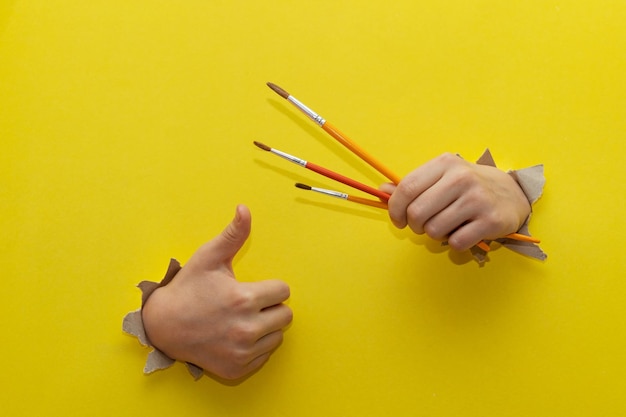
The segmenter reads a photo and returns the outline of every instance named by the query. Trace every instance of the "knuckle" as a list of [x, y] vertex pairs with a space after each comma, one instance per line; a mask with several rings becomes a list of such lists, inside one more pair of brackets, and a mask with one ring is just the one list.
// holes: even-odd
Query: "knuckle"
[[246, 287], [239, 285], [232, 293], [230, 299], [229, 307], [237, 311], [249, 311], [253, 309], [255, 304], [256, 296], [252, 290]]
[[419, 194], [418, 184], [414, 181], [401, 181], [398, 185], [394, 194], [398, 194], [406, 199], [412, 200], [414, 198]]
[[228, 366], [222, 369], [215, 373], [220, 377], [227, 380], [236, 380], [243, 377], [246, 373], [244, 369], [238, 366]]
[[[493, 233], [497, 234], [501, 229], [506, 228], [505, 224], [506, 222], [505, 218], [499, 213], [492, 211], [485, 215], [483, 219], [484, 229], [487, 233], [491, 234]], [[493, 236], [496, 237], [501, 237], [499, 236]]]
[[237, 350], [241, 349], [241, 345], [242, 346], [246, 347], [252, 344], [256, 341], [258, 332], [256, 328], [253, 324], [246, 322], [241, 322], [232, 326], [228, 332], [230, 340], [234, 342], [237, 347], [236, 351]]
[[459, 237], [455, 235], [452, 235], [448, 240], [448, 244], [453, 250], [458, 251], [464, 250], [466, 247], [470, 246], [469, 242], [466, 242], [465, 239]]
[[438, 163], [442, 163], [448, 165], [457, 164], [457, 163], [462, 161], [462, 159], [458, 156], [452, 153], [448, 152], [444, 152], [444, 153], [440, 155], [440, 156], [436, 158], [439, 160]]
[[407, 212], [407, 221], [412, 231], [418, 234], [424, 234], [423, 224], [424, 226], [424, 220], [422, 215], [422, 211], [417, 204], [413, 204], [408, 207]]
[[472, 190], [475, 185], [476, 185], [477, 179], [473, 172], [469, 169], [465, 168], [459, 168], [450, 174], [450, 181], [452, 185], [464, 190]]
[[437, 224], [433, 222], [429, 222], [424, 225], [424, 232], [430, 237], [436, 240], [440, 240], [446, 237], [447, 233], [447, 230], [445, 230]]
[[251, 354], [248, 348], [237, 348], [232, 353], [231, 360], [233, 364], [237, 367], [242, 367], [249, 363], [251, 358]]

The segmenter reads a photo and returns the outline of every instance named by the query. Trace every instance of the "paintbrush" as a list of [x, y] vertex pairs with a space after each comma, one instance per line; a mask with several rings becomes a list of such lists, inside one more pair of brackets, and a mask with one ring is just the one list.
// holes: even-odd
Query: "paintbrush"
[[344, 184], [380, 198], [382, 200], [387, 201], [390, 197], [390, 195], [382, 191], [364, 184], [320, 166], [284, 152], [270, 147], [260, 142], [254, 141], [254, 143], [257, 147], [281, 157], [298, 165], [313, 171], [317, 173]]
[[293, 104], [331, 136], [334, 138], [395, 184], [399, 183], [401, 178], [392, 172], [381, 163], [352, 141], [347, 136], [341, 132], [334, 126], [308, 107], [280, 87], [268, 81], [267, 86], [279, 95]]
[[369, 206], [385, 209], [387, 209], [387, 203], [377, 200], [373, 200], [351, 195], [342, 192], [315, 187], [300, 183], [296, 183], [295, 186], [298, 188], [312, 191], [326, 195]]
[[[395, 184], [400, 183], [401, 178], [396, 175], [357, 145], [335, 127], [314, 111], [283, 89], [275, 84], [268, 82], [267, 86], [282, 97], [290, 102], [317, 124], [330, 135], [390, 180]], [[357, 182], [351, 179], [335, 173], [324, 168], [300, 159], [285, 153], [255, 142], [255, 144], [263, 149], [276, 154], [295, 163], [305, 167], [357, 189], [376, 196], [383, 200], [383, 206], [376, 204], [368, 204], [367, 202], [379, 203], [372, 200], [362, 199], [368, 202], [358, 201], [360, 197], [351, 197], [346, 194], [330, 190], [319, 189], [311, 190], [320, 192], [324, 194], [337, 197], [344, 195], [347, 197], [339, 197], [352, 201], [387, 209], [386, 201], [390, 198], [390, 195], [368, 186]], [[540, 240], [533, 237], [517, 233], [513, 233], [505, 236], [510, 239], [534, 243], [540, 243]], [[487, 252], [491, 249], [486, 242], [482, 241], [476, 245]], [[308, 187], [301, 184], [303, 188]], [[381, 192], [385, 196], [380, 196]]]
[[[380, 201], [372, 200], [349, 195], [338, 191], [314, 187], [299, 183], [296, 183], [295, 186], [302, 189], [314, 191], [329, 196], [341, 198], [350, 201], [384, 209], [388, 209], [387, 203]], [[530, 236], [517, 233], [510, 233], [503, 237], [506, 238], [519, 241], [529, 242], [537, 244], [540, 243], [540, 239]], [[486, 242], [480, 242], [479, 247], [484, 250], [489, 247]]]
[[[296, 183], [295, 186], [301, 189], [313, 191], [323, 194], [327, 196], [335, 197], [350, 201], [357, 203], [375, 207], [384, 209], [388, 209], [387, 203], [382, 201], [376, 201], [358, 197], [348, 195], [348, 194], [333, 190], [330, 190], [311, 186], [299, 183]], [[476, 245], [485, 252], [489, 252], [491, 248], [486, 242], [480, 240]]]

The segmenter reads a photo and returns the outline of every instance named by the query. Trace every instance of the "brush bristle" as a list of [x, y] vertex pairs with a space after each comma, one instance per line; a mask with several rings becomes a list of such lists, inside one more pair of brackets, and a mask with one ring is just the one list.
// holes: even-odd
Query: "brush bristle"
[[288, 98], [290, 94], [280, 87], [270, 82], [266, 82], [267, 86], [282, 97], [286, 99]]
[[298, 189], [299, 188], [307, 190], [311, 190], [312, 188], [312, 187], [305, 184], [300, 183], [296, 183], [295, 185]]
[[271, 148], [268, 146], [264, 144], [257, 141], [252, 142], [258, 147], [266, 151], [271, 151]]

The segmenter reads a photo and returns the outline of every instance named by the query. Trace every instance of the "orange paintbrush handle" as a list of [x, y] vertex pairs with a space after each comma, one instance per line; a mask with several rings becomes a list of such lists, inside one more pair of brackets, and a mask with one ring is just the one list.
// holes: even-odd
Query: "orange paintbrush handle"
[[481, 241], [475, 245], [479, 247], [479, 248], [486, 252], [489, 252], [490, 250], [490, 248], [488, 244], [484, 241]]
[[388, 209], [388, 204], [382, 201], [373, 200], [350, 195], [347, 198], [348, 201], [352, 201], [353, 202], [383, 209]]
[[[527, 242], [536, 244], [540, 243], [540, 239], [530, 236], [517, 233], [512, 233], [505, 236], [504, 237], [509, 239]], [[490, 249], [487, 243], [483, 241], [482, 241], [477, 244], [477, 246], [486, 251], [489, 251]]]
[[349, 139], [341, 132], [329, 122], [325, 122], [321, 127], [330, 135], [355, 154], [390, 180], [395, 184], [400, 183], [401, 178], [392, 172], [364, 150]]
[[540, 239], [531, 236], [525, 235], [518, 233], [513, 233], [506, 235], [505, 238], [521, 241], [533, 243], [537, 243], [536, 244], [540, 243]]
[[335, 127], [315, 112], [309, 108], [285, 90], [275, 84], [268, 82], [267, 86], [283, 98], [289, 101], [316, 123], [331, 136], [370, 165], [395, 184], [399, 183], [401, 178], [393, 173], [370, 155], [364, 150], [354, 143], [349, 139]]

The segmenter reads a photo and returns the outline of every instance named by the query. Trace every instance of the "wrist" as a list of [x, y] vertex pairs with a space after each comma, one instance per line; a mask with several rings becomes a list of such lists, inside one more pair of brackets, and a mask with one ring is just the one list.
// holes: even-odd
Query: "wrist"
[[[527, 215], [526, 215], [517, 231], [518, 234], [523, 235], [530, 236], [528, 225], [532, 215], [532, 206], [542, 195], [545, 182], [543, 164], [533, 166], [517, 170], [512, 170], [507, 172], [510, 176], [519, 186], [525, 198], [528, 205]], [[548, 256], [537, 244], [521, 240], [504, 237], [496, 240], [509, 249], [521, 254], [541, 260], [545, 260]], [[482, 165], [496, 166], [495, 162], [488, 149], [487, 149], [476, 163]], [[484, 256], [479, 261], [484, 261]]]
[[[156, 293], [159, 288], [164, 287], [172, 281], [181, 268], [180, 264], [175, 259], [171, 259], [165, 276], [160, 282], [142, 281], [138, 285], [142, 293], [142, 305], [140, 309], [128, 313], [123, 320], [123, 330], [127, 333], [137, 337], [140, 343], [153, 349], [149, 354], [144, 369], [144, 373], [149, 374], [158, 370], [166, 369], [173, 365], [176, 361], [154, 345], [152, 339], [156, 340], [158, 345], [160, 340], [165, 338], [164, 333], [168, 330], [160, 324], [167, 323], [168, 311], [168, 303], [160, 303], [163, 291]], [[188, 370], [196, 380], [203, 376], [203, 369], [186, 362]], [[154, 300], [149, 300], [154, 296]]]

